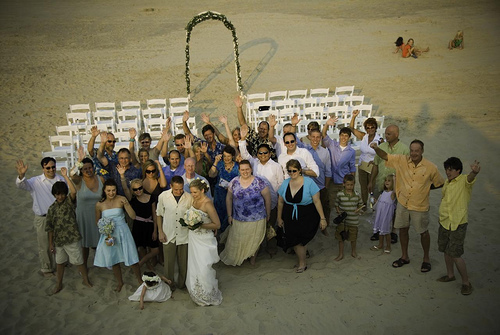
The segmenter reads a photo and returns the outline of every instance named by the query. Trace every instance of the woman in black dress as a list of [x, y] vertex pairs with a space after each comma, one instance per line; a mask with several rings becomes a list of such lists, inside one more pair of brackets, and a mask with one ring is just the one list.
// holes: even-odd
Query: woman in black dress
[[277, 222], [280, 227], [285, 226], [286, 241], [287, 247], [293, 247], [299, 262], [296, 272], [300, 273], [304, 272], [307, 268], [306, 262], [307, 244], [315, 235], [319, 225], [323, 231], [327, 226], [327, 222], [321, 204], [319, 193], [319, 188], [316, 184], [313, 179], [302, 175], [302, 169], [299, 161], [292, 159], [286, 163], [287, 173], [291, 177], [285, 180], [278, 191], [279, 195], [277, 215]]

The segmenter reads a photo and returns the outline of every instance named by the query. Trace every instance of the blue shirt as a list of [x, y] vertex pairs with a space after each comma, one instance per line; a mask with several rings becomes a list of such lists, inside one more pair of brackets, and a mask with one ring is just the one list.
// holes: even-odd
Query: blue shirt
[[[208, 144], [207, 153], [211, 158], [212, 162], [214, 162], [217, 155], [222, 154], [223, 150], [225, 147], [225, 145], [221, 143], [216, 141], [216, 145], [215, 149], [211, 150], [213, 149]], [[195, 142], [199, 141], [203, 142], [207, 142], [195, 136], [194, 139]]]
[[351, 148], [348, 143], [347, 146], [344, 150], [342, 150], [338, 141], [331, 139], [328, 135], [322, 140], [325, 147], [329, 149], [330, 153], [331, 161], [332, 177], [334, 184], [343, 184], [343, 179], [346, 174], [352, 173], [356, 172], [355, 160], [356, 154], [355, 150]]
[[183, 165], [179, 165], [175, 170], [171, 170], [170, 166], [167, 166], [162, 169], [165, 176], [167, 180], [168, 185], [167, 189], [170, 189], [171, 187], [171, 180], [173, 176], [182, 176], [185, 172], [184, 166]]
[[[98, 149], [94, 148], [94, 153], [92, 157], [91, 157], [94, 164], [95, 171], [97, 175], [102, 176], [106, 179], [110, 178], [110, 175], [106, 173], [103, 174], [103, 173], [100, 171], [106, 168], [102, 165], [97, 156], [97, 150]], [[104, 150], [103, 155], [107, 158], [108, 162], [112, 162], [116, 164], [118, 164], [118, 158], [117, 154], [118, 153], [113, 150], [110, 156], [106, 150]]]
[[290, 178], [286, 179], [280, 187], [277, 193], [283, 198], [284, 202], [288, 204], [293, 206], [292, 219], [298, 219], [298, 206], [303, 206], [311, 204], [313, 201], [313, 196], [320, 191], [319, 187], [318, 187], [311, 177], [304, 176], [303, 192], [302, 199], [300, 203], [291, 203], [287, 202], [286, 197], [286, 192], [290, 182]]
[[[113, 178], [117, 184], [117, 193], [120, 195], [125, 196], [125, 194], [121, 182], [121, 177], [116, 168], [117, 164], [111, 161], [108, 161], [107, 170], [109, 173], [109, 178]], [[130, 181], [137, 178], [142, 179], [142, 171], [131, 164], [130, 164], [128, 169], [124, 173], [127, 183], [127, 185], [130, 189]]]

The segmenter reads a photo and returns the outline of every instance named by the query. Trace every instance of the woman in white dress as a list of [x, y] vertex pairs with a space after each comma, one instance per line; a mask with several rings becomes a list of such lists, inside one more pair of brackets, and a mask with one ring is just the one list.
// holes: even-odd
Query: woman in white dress
[[191, 216], [195, 214], [201, 218], [202, 225], [197, 228], [189, 231], [188, 254], [188, 264], [186, 286], [193, 301], [200, 306], [219, 305], [222, 301], [222, 294], [218, 287], [218, 281], [216, 278], [216, 272], [211, 266], [218, 262], [219, 258], [217, 250], [217, 242], [213, 232], [220, 228], [220, 221], [212, 201], [205, 194], [209, 188], [205, 181], [200, 179], [196, 179], [190, 183], [190, 190], [194, 201], [192, 207], [186, 212], [185, 219], [192, 211]]

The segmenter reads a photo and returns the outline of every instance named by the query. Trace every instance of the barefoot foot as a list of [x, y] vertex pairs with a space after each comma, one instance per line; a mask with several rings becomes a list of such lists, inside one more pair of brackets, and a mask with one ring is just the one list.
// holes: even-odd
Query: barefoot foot
[[337, 256], [334, 260], [336, 261], [339, 261], [343, 259], [344, 256], [342, 255]]
[[115, 292], [120, 292], [123, 286], [123, 283], [119, 283], [115, 289]]
[[54, 287], [53, 294], [56, 294], [61, 291], [63, 287], [62, 284], [61, 285], [57, 285], [55, 288]]

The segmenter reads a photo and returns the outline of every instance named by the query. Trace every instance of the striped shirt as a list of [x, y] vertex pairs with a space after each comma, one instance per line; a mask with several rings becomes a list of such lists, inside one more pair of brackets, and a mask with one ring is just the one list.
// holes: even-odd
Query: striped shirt
[[356, 191], [351, 195], [347, 194], [344, 190], [337, 193], [337, 196], [335, 202], [335, 207], [340, 208], [340, 212], [346, 212], [347, 216], [343, 223], [348, 226], [359, 226], [359, 215], [355, 212], [359, 207], [363, 206], [363, 201]]

